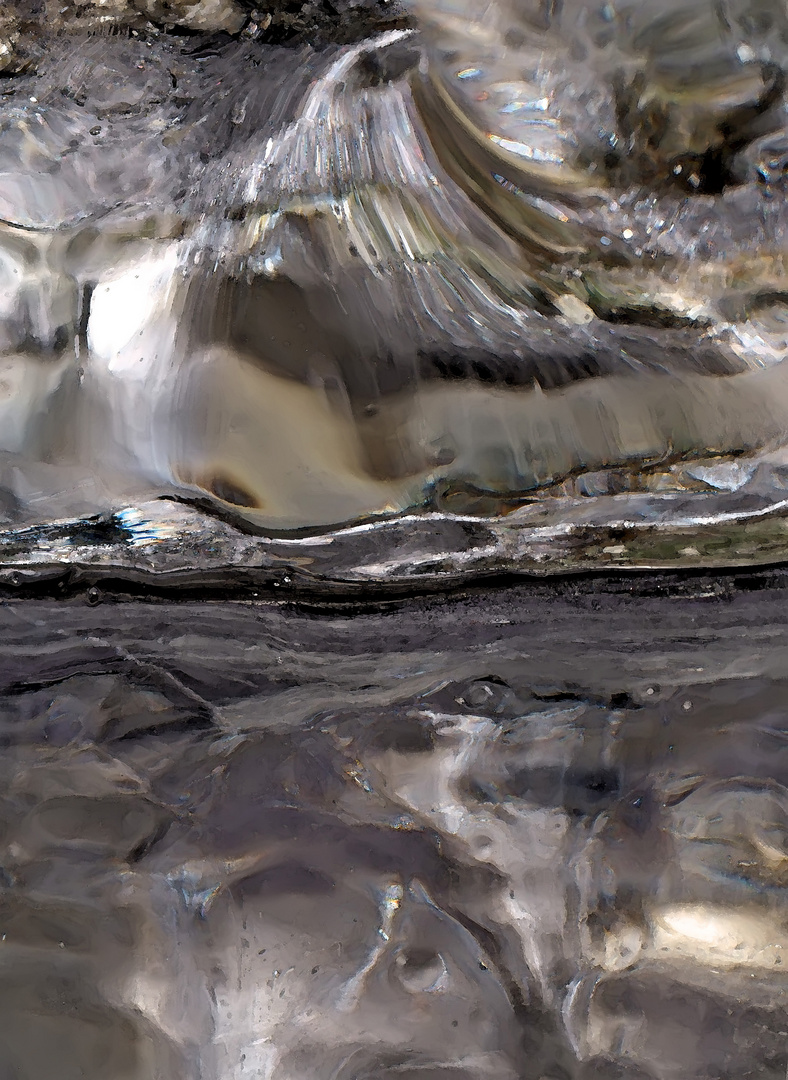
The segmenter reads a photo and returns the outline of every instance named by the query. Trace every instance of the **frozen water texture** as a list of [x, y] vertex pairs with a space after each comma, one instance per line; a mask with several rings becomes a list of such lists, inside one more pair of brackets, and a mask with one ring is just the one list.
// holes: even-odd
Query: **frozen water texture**
[[251, 603], [21, 601], [0, 606], [0, 737], [3, 741], [0, 813], [0, 1075], [21, 1080], [463, 1080], [721, 1080], [783, 1080], [788, 1062], [785, 1033], [788, 780], [785, 769], [785, 574], [733, 584], [707, 578], [677, 587], [675, 581], [527, 587], [359, 613], [310, 613]]
[[783, 572], [582, 579], [417, 601], [413, 592], [499, 571], [772, 562], [786, 557], [786, 9], [783, 2], [406, 4], [123, 0], [23, 1], [0, 12], [0, 747], [0, 1080], [784, 1080], [786, 1073], [786, 627]]
[[786, 325], [785, 78], [788, 38], [784, 4], [606, 5], [486, 5], [484, 18], [442, 1], [397, 12], [362, 5], [355, 43], [304, 45], [304, 31], [283, 46], [282, 8], [251, 12], [225, 4], [135, 5], [80, 5], [34, 18], [23, 5], [7, 16], [14, 57], [0, 109], [2, 471], [9, 526], [112, 512], [160, 495], [184, 498], [264, 533], [325, 529], [408, 513], [530, 524], [534, 505], [559, 525], [647, 522], [665, 527], [781, 511], [788, 402], [785, 386]]

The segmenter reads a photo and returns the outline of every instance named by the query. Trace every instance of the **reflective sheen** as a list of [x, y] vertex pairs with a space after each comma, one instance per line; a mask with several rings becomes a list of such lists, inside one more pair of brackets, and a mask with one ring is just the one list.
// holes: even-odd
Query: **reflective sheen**
[[347, 605], [321, 615], [265, 603], [17, 601], [0, 606], [1, 798], [0, 805], [0, 1062], [14, 1080], [185, 1080], [583, 1080], [622, 1077], [650, 1080], [783, 1079], [786, 1070], [788, 797], [785, 718], [785, 575], [771, 575], [710, 600], [714, 578], [671, 589], [669, 583], [520, 587], [453, 600], [408, 603], [347, 617]]
[[399, 26], [344, 46], [286, 48], [266, 43], [265, 19], [236, 25], [233, 5], [187, 5], [166, 17], [151, 3], [133, 8], [172, 27], [197, 28], [209, 7], [230, 35], [205, 44], [115, 11], [125, 30], [107, 37], [91, 20], [38, 26], [38, 52], [10, 76], [0, 109], [0, 273], [5, 283], [0, 321], [3, 481], [9, 526], [112, 512], [157, 496], [177, 496], [263, 533], [324, 530], [411, 512], [451, 520], [471, 516], [530, 533], [534, 506], [557, 534], [581, 519], [593, 528], [654, 522], [670, 536], [671, 558], [704, 545], [676, 532], [782, 513], [788, 404], [785, 383], [785, 74], [788, 34], [784, 4], [604, 5], [487, 4], [483, 17], [448, 2], [410, 7], [415, 29]]
[[[785, 572], [772, 566], [788, 558], [787, 11], [785, 0], [489, 0], [274, 2], [256, 7], [244, 0], [17, 0], [0, 17], [0, 1080], [784, 1080], [788, 1074], [788, 770]], [[562, 577], [559, 572], [622, 567], [679, 572]]]

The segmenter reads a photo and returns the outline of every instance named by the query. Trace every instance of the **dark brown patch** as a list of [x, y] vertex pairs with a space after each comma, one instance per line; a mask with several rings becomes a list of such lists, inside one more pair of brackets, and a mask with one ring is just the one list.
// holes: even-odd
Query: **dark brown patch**
[[216, 474], [202, 481], [201, 486], [217, 499], [236, 506], [247, 508], [262, 509], [260, 500], [230, 477], [224, 474]]

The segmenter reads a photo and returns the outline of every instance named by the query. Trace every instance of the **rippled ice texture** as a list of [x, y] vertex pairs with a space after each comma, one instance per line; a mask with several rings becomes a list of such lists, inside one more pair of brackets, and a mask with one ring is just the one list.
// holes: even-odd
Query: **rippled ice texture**
[[263, 530], [319, 529], [411, 509], [497, 517], [535, 500], [557, 501], [564, 515], [587, 503], [592, 518], [627, 515], [631, 496], [642, 497], [635, 515], [662, 520], [690, 497], [698, 519], [722, 490], [735, 511], [784, 503], [785, 435], [786, 69], [788, 26], [783, 0], [678, 5], [493, 3], [472, 11], [444, 0], [392, 13], [359, 16], [357, 41], [338, 14], [343, 44], [283, 44], [283, 9], [254, 14], [228, 2], [168, 5], [76, 5], [32, 22], [6, 16], [7, 73], [0, 108], [0, 443], [7, 519], [32, 522], [101, 511], [162, 493], [188, 497]]
[[[114, 542], [139, 587], [140, 565], [221, 583], [223, 552], [242, 553], [238, 566], [336, 578], [338, 557], [356, 586], [447, 564], [435, 518], [453, 523], [456, 558], [498, 570], [516, 547], [487, 525], [533, 498], [529, 523], [544, 548], [568, 520], [680, 514], [692, 527], [780, 504], [785, 489], [785, 3], [409, 5], [407, 16], [338, 5], [336, 36], [308, 3], [254, 12], [233, 0], [98, 2], [8, 5], [0, 19], [0, 434], [3, 517], [18, 530], [2, 539], [9, 560], [40, 542], [67, 564]], [[786, 1075], [786, 952], [785, 579], [778, 573], [734, 580], [579, 582], [360, 610], [324, 600], [319, 614], [254, 602], [174, 602], [28, 599], [0, 604], [0, 1079], [22, 1080], [782, 1080]], [[173, 494], [276, 536], [233, 546], [230, 527], [188, 535], [195, 512], [140, 512], [128, 503]], [[374, 560], [362, 567], [334, 536], [289, 536], [409, 510], [393, 530], [362, 532]], [[123, 508], [118, 517], [71, 528], [51, 520]]]
[[0, 1076], [15, 1080], [443, 1080], [782, 1080], [786, 1070], [786, 940], [785, 580], [776, 576], [726, 585], [705, 580], [678, 588], [645, 578], [641, 586], [525, 587], [453, 601], [414, 602], [383, 612], [314, 615], [249, 603], [18, 602], [2, 605], [2, 799], [0, 803]]

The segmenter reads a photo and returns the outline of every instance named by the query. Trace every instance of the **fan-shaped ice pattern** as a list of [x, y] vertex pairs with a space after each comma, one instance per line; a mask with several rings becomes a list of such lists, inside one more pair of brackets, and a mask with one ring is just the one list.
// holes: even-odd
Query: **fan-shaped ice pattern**
[[512, 11], [500, 1], [481, 19], [449, 4], [413, 6], [416, 30], [398, 28], [341, 48], [285, 49], [263, 43], [257, 31], [204, 43], [150, 27], [123, 35], [49, 34], [33, 65], [10, 77], [0, 113], [0, 270], [5, 281], [2, 320], [5, 487], [23, 522], [98, 512], [164, 493], [197, 500], [262, 530], [322, 529], [411, 510], [496, 518], [536, 499], [597, 522], [642, 516], [665, 522], [718, 515], [719, 487], [707, 478], [750, 457], [758, 491], [746, 480], [724, 502], [730, 515], [779, 505], [788, 407], [784, 374], [786, 209], [780, 161], [785, 133], [785, 5], [570, 5]]

